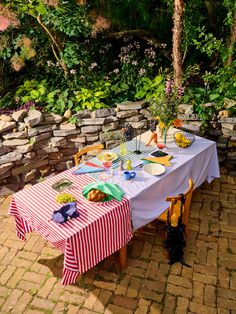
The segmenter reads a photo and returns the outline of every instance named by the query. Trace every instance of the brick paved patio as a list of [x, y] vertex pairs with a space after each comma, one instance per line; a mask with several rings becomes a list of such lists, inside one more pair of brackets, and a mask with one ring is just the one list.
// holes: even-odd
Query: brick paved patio
[[78, 279], [76, 285], [64, 287], [60, 284], [63, 261], [63, 257], [59, 251], [53, 248], [35, 233], [29, 234], [27, 242], [19, 241], [15, 235], [15, 228], [13, 219], [7, 215], [8, 204], [9, 198], [1, 200], [0, 221], [0, 313], [71, 313], [87, 314], [98, 313], [144, 314], [165, 313], [205, 313], [236, 314], [236, 179], [226, 175], [222, 175], [220, 180], [215, 180], [211, 185], [205, 184], [194, 192], [191, 212], [190, 227], [191, 232], [185, 252], [185, 258], [190, 268], [177, 264], [169, 266], [166, 260], [162, 244], [163, 238], [163, 226], [155, 224], [146, 227], [140, 239], [135, 236], [128, 247], [128, 267], [120, 274], [115, 255], [110, 257], [89, 271]]

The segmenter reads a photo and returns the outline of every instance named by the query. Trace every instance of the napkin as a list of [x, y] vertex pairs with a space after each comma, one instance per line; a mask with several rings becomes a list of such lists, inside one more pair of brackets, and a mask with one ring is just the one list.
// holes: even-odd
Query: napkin
[[55, 222], [57, 223], [61, 223], [65, 222], [70, 219], [75, 218], [79, 216], [79, 214], [76, 210], [76, 202], [71, 202], [64, 204], [59, 210], [55, 210], [52, 215], [51, 219]]
[[82, 192], [85, 198], [87, 198], [88, 193], [93, 189], [97, 189], [106, 194], [108, 194], [108, 197], [103, 201], [108, 201], [113, 199], [114, 198], [118, 200], [118, 201], [122, 201], [122, 198], [124, 194], [124, 192], [117, 184], [113, 184], [106, 182], [93, 182], [88, 184], [84, 187], [84, 188]]
[[174, 157], [170, 155], [166, 155], [168, 156], [160, 157], [145, 157], [141, 159], [151, 162], [156, 163], [157, 163], [167, 166], [172, 166], [171, 162], [170, 164], [170, 159]]
[[79, 174], [90, 173], [104, 171], [106, 170], [101, 166], [97, 164], [90, 161], [86, 161], [85, 163], [78, 166], [77, 170], [74, 171], [73, 174]]
[[84, 163], [86, 164], [85, 165], [98, 168], [103, 168], [103, 167], [95, 163], [88, 161]]

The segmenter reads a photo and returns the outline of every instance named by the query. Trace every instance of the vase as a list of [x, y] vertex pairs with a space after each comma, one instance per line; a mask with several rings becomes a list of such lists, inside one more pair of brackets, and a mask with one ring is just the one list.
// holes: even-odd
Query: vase
[[168, 132], [169, 128], [160, 128], [159, 126], [158, 131], [158, 143], [157, 147], [161, 149], [166, 148], [168, 140]]
[[164, 133], [164, 129], [159, 126], [157, 128], [157, 135], [158, 139], [163, 139]]
[[164, 128], [163, 132], [164, 140], [164, 144], [166, 147], [167, 141], [167, 135], [168, 129], [166, 128]]

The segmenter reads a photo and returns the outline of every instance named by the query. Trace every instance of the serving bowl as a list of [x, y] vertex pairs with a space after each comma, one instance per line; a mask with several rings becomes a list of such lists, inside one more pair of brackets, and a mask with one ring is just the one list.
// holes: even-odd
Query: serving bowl
[[181, 131], [178, 131], [174, 133], [174, 138], [175, 142], [178, 146], [182, 148], [186, 148], [192, 145], [192, 144], [195, 140], [195, 136], [193, 134]]
[[163, 165], [155, 163], [148, 163], [150, 164], [146, 164], [143, 166], [143, 170], [147, 173], [155, 176], [162, 175], [164, 172], [165, 174], [165, 167]]

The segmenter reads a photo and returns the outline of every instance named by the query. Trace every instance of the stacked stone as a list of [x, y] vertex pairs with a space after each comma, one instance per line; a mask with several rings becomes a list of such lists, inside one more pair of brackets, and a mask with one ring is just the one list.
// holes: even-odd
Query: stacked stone
[[11, 183], [15, 184], [16, 189], [22, 184], [33, 180], [37, 177], [48, 174], [53, 170], [57, 170], [57, 166], [63, 157], [63, 153], [59, 151], [60, 148], [67, 145], [66, 141], [61, 137], [62, 141], [56, 141], [56, 138], [53, 132], [60, 127], [58, 126], [64, 118], [60, 116], [52, 113], [46, 114], [48, 113], [43, 114], [39, 111], [35, 110], [31, 110], [27, 113], [25, 110], [21, 110], [14, 113], [10, 116], [0, 115], [0, 175], [1, 185], [7, 183]]
[[107, 133], [112, 134], [119, 131], [119, 121], [116, 116], [116, 112], [114, 108], [107, 109], [102, 109], [91, 112], [89, 110], [85, 110], [81, 111], [74, 115], [76, 117], [79, 119], [78, 125], [81, 129], [81, 136], [83, 136], [85, 140], [86, 145], [89, 145], [102, 142], [102, 143], [106, 142], [106, 147], [109, 148], [109, 142], [105, 136]]
[[116, 110], [116, 117], [118, 121], [118, 131], [117, 127], [113, 129], [107, 128], [106, 127], [102, 130], [105, 132], [100, 134], [100, 142], [106, 142], [107, 147], [110, 148], [116, 146], [122, 139], [122, 134], [120, 131], [125, 125], [127, 123], [131, 124], [135, 131], [133, 135], [138, 134], [146, 130], [148, 125], [148, 122], [151, 118], [151, 114], [147, 107], [147, 102], [143, 101], [131, 102], [129, 101], [118, 104]]
[[2, 186], [9, 187], [10, 191], [18, 190], [25, 183], [33, 183], [40, 178], [56, 172], [62, 171], [66, 169], [68, 160], [72, 160], [72, 156], [80, 149], [85, 146], [103, 142], [106, 148], [112, 147], [118, 144], [121, 137], [121, 128], [125, 122], [131, 123], [133, 127], [141, 132], [146, 130], [147, 124], [147, 120], [150, 113], [145, 109], [146, 105], [144, 101], [133, 103], [124, 103], [117, 106], [117, 108], [102, 109], [91, 112], [88, 110], [82, 110], [73, 116], [74, 123], [70, 123], [69, 116], [65, 114], [64, 117], [53, 113], [43, 113], [35, 109], [27, 111], [23, 110], [15, 112], [10, 116], [4, 115], [0, 115], [0, 195]]
[[225, 150], [223, 147], [219, 148], [218, 149], [219, 154], [222, 153], [222, 149], [224, 149], [225, 155], [224, 153], [224, 158], [223, 163], [224, 161], [224, 166], [229, 170], [229, 174], [235, 176], [236, 176], [236, 117], [229, 117], [225, 118], [221, 117], [220, 122], [222, 127], [222, 131], [223, 135], [222, 138], [224, 138], [227, 145], [226, 144]]
[[127, 123], [130, 123], [134, 129], [142, 129], [147, 127], [147, 119], [151, 119], [151, 113], [146, 109], [147, 105], [147, 103], [143, 100], [141, 101], [133, 102], [127, 101], [129, 102], [124, 102], [117, 105], [117, 116], [120, 120], [120, 126], [124, 126], [126, 122]]
[[[135, 131], [134, 135], [139, 134], [145, 131], [149, 128], [149, 120], [153, 119], [151, 114], [145, 101], [140, 101], [136, 102], [125, 102], [117, 105], [117, 108], [102, 109], [91, 112], [88, 110], [84, 110], [77, 112], [70, 121], [71, 114], [62, 116], [52, 113], [43, 113], [35, 109], [27, 111], [21, 110], [14, 112], [11, 116], [3, 115], [0, 116], [0, 195], [4, 186], [14, 191], [19, 189], [22, 185], [29, 182], [33, 183], [41, 177], [66, 169], [68, 160], [72, 160], [72, 156], [82, 147], [98, 143], [104, 143], [106, 148], [117, 146], [122, 139], [122, 134], [121, 130], [126, 123], [130, 123]], [[220, 161], [225, 164], [231, 175], [236, 175], [236, 118], [223, 118], [222, 116], [221, 121], [223, 136], [219, 138], [217, 143]], [[192, 114], [188, 104], [184, 112], [188, 109], [188, 114]], [[73, 120], [74, 124], [69, 122]]]
[[178, 107], [178, 118], [183, 121], [181, 129], [184, 131], [192, 133], [197, 134], [200, 132], [200, 128], [202, 123], [197, 115], [198, 114], [194, 114], [193, 105], [184, 104], [180, 104]]

